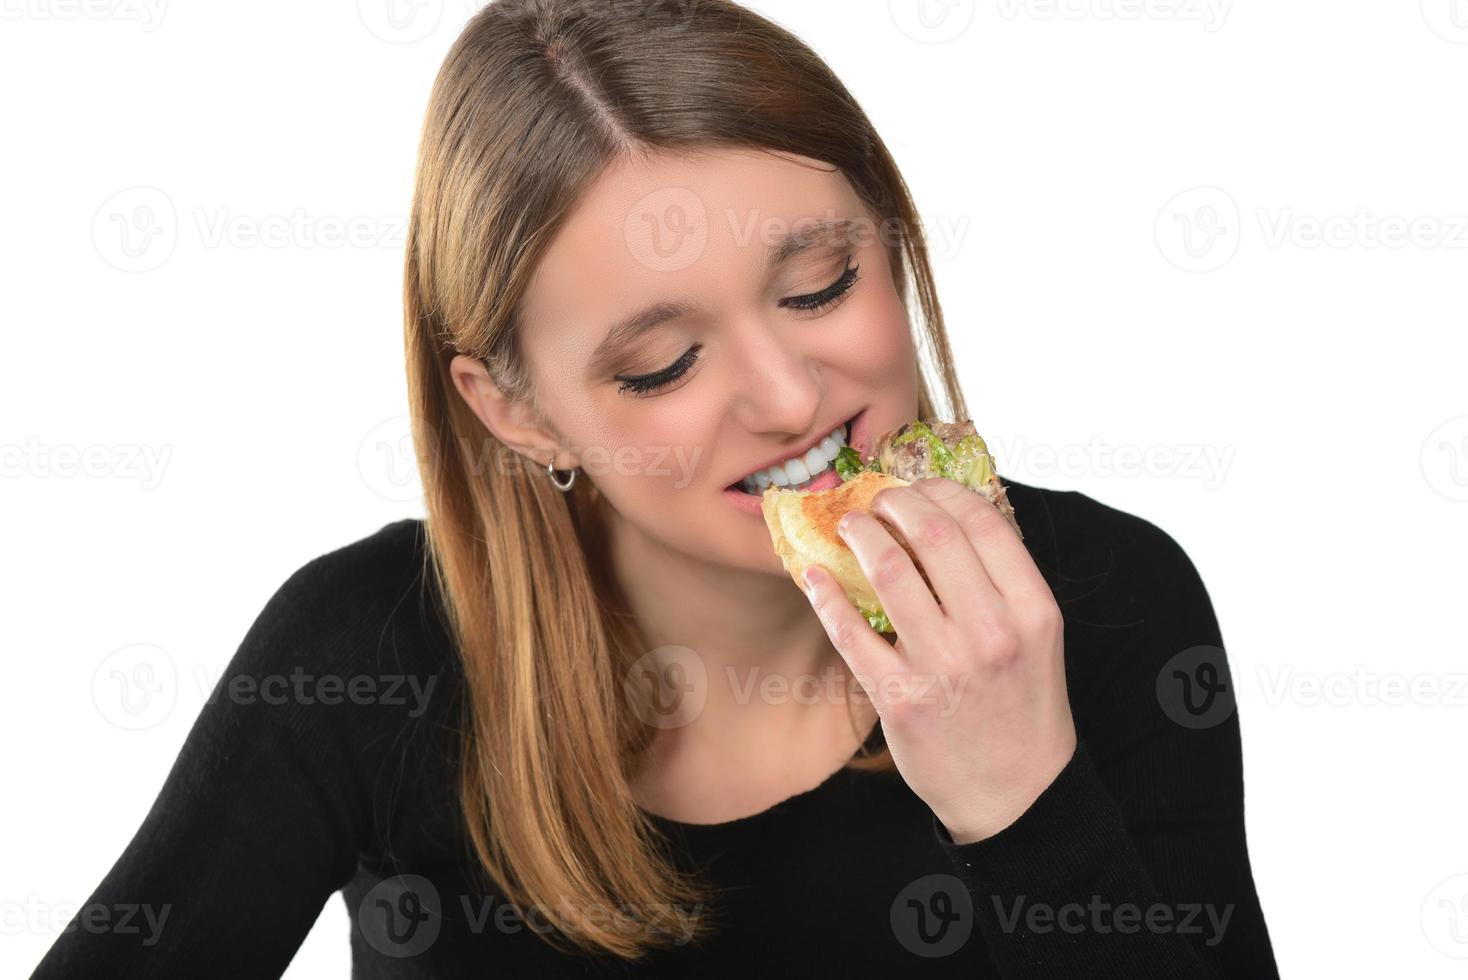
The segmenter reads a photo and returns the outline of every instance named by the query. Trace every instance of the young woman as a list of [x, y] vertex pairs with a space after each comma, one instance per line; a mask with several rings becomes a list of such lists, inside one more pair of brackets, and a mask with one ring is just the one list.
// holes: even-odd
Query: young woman
[[[874, 512], [911, 541], [932, 590], [880, 520], [857, 513], [840, 529], [888, 609], [898, 640], [874, 632], [826, 574], [796, 589], [782, 568], [745, 478], [827, 485], [822, 458], [841, 441], [865, 449], [911, 418], [967, 418], [913, 201], [872, 124], [822, 61], [789, 33], [727, 0], [675, 3], [497, 0], [471, 19], [436, 80], [423, 136], [406, 265], [406, 343], [427, 520], [402, 520], [308, 563], [282, 585], [246, 636], [142, 826], [88, 905], [147, 909], [136, 930], [87, 928], [84, 907], [35, 976], [279, 976], [332, 892], [343, 891], [353, 922], [354, 976], [803, 975], [993, 977], [1269, 977], [1276, 973], [1245, 847], [1239, 734], [1213, 609], [1191, 561], [1163, 530], [1078, 494], [1008, 484], [1023, 541], [985, 499], [943, 479], [882, 492]], [[1174, 680], [1205, 685], [1179, 705], [1168, 692]]]

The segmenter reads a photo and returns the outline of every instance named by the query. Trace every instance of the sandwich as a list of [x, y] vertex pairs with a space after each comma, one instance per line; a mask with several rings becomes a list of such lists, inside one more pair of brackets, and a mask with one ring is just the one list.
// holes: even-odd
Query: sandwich
[[[852, 509], [870, 513], [875, 495], [884, 488], [907, 485], [928, 477], [948, 478], [990, 500], [1022, 538], [1022, 533], [986, 445], [970, 421], [948, 423], [914, 420], [880, 437], [870, 458], [864, 459], [854, 447], [843, 446], [833, 463], [843, 483], [822, 491], [799, 491], [770, 486], [761, 496], [762, 511], [776, 553], [796, 584], [803, 589], [802, 573], [809, 565], [820, 564], [828, 570], [875, 631], [886, 634], [894, 631], [877, 595], [849, 547], [836, 531], [836, 523]], [[898, 529], [884, 521], [884, 525], [913, 560], [925, 582], [932, 588], [915, 553]]]

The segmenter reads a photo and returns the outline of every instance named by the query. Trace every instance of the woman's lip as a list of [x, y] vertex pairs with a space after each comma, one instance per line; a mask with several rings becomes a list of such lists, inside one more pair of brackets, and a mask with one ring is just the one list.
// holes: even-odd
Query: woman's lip
[[[763, 516], [762, 507], [762, 495], [751, 495], [740, 490], [726, 489], [722, 492], [732, 505], [745, 512], [757, 516]], [[841, 484], [841, 477], [834, 467], [830, 467], [807, 485], [800, 489], [805, 492], [816, 492], [832, 488]]]
[[[864, 445], [858, 438], [858, 431], [864, 439], [866, 409], [863, 409], [854, 416], [842, 422], [842, 426], [850, 424], [847, 435], [846, 444], [851, 445], [860, 451]], [[770, 462], [763, 466], [749, 472], [758, 472], [778, 464], [783, 464], [786, 460], [796, 458], [795, 453], [790, 456]], [[740, 493], [737, 488], [745, 477], [728, 486], [725, 490], [733, 490]], [[818, 441], [798, 455], [803, 455], [820, 443]]]

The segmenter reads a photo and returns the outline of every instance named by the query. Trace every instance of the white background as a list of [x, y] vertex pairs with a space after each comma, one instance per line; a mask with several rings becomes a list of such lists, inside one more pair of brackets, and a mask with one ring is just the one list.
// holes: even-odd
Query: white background
[[[1085, 494], [1158, 523], [1187, 549], [1211, 591], [1231, 660], [1243, 729], [1252, 864], [1281, 968], [1287, 976], [1462, 976], [1468, 951], [1463, 604], [1468, 526], [1467, 131], [1468, 1], [1214, 0], [928, 0], [924, 19], [910, 0], [766, 0], [750, 5], [793, 29], [833, 64], [893, 148], [924, 214], [972, 412], [1007, 477]], [[384, 2], [227, 4], [2, 0], [0, 351], [0, 585], [7, 670], [0, 703], [10, 794], [0, 813], [0, 973], [26, 975], [133, 835], [211, 686], [268, 595], [304, 561], [421, 511], [407, 448], [400, 317], [401, 247], [417, 138], [433, 74], [473, 4], [429, 0], [395, 29]], [[142, 731], [91, 696], [98, 671], [137, 664], [167, 664], [170, 696]], [[348, 915], [334, 896], [289, 971], [296, 978], [348, 975]], [[332, 246], [319, 236], [350, 220], [358, 243]], [[138, 226], [163, 229], [132, 255]]]

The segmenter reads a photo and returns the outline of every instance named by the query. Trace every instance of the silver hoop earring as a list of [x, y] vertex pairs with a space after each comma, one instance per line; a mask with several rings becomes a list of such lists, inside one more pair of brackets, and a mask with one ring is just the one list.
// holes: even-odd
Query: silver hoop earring
[[579, 468], [573, 468], [569, 471], [570, 477], [563, 484], [558, 476], [558, 472], [554, 466], [554, 458], [547, 463], [547, 470], [550, 480], [557, 490], [563, 492], [567, 492], [571, 489], [575, 482], [576, 476]]

